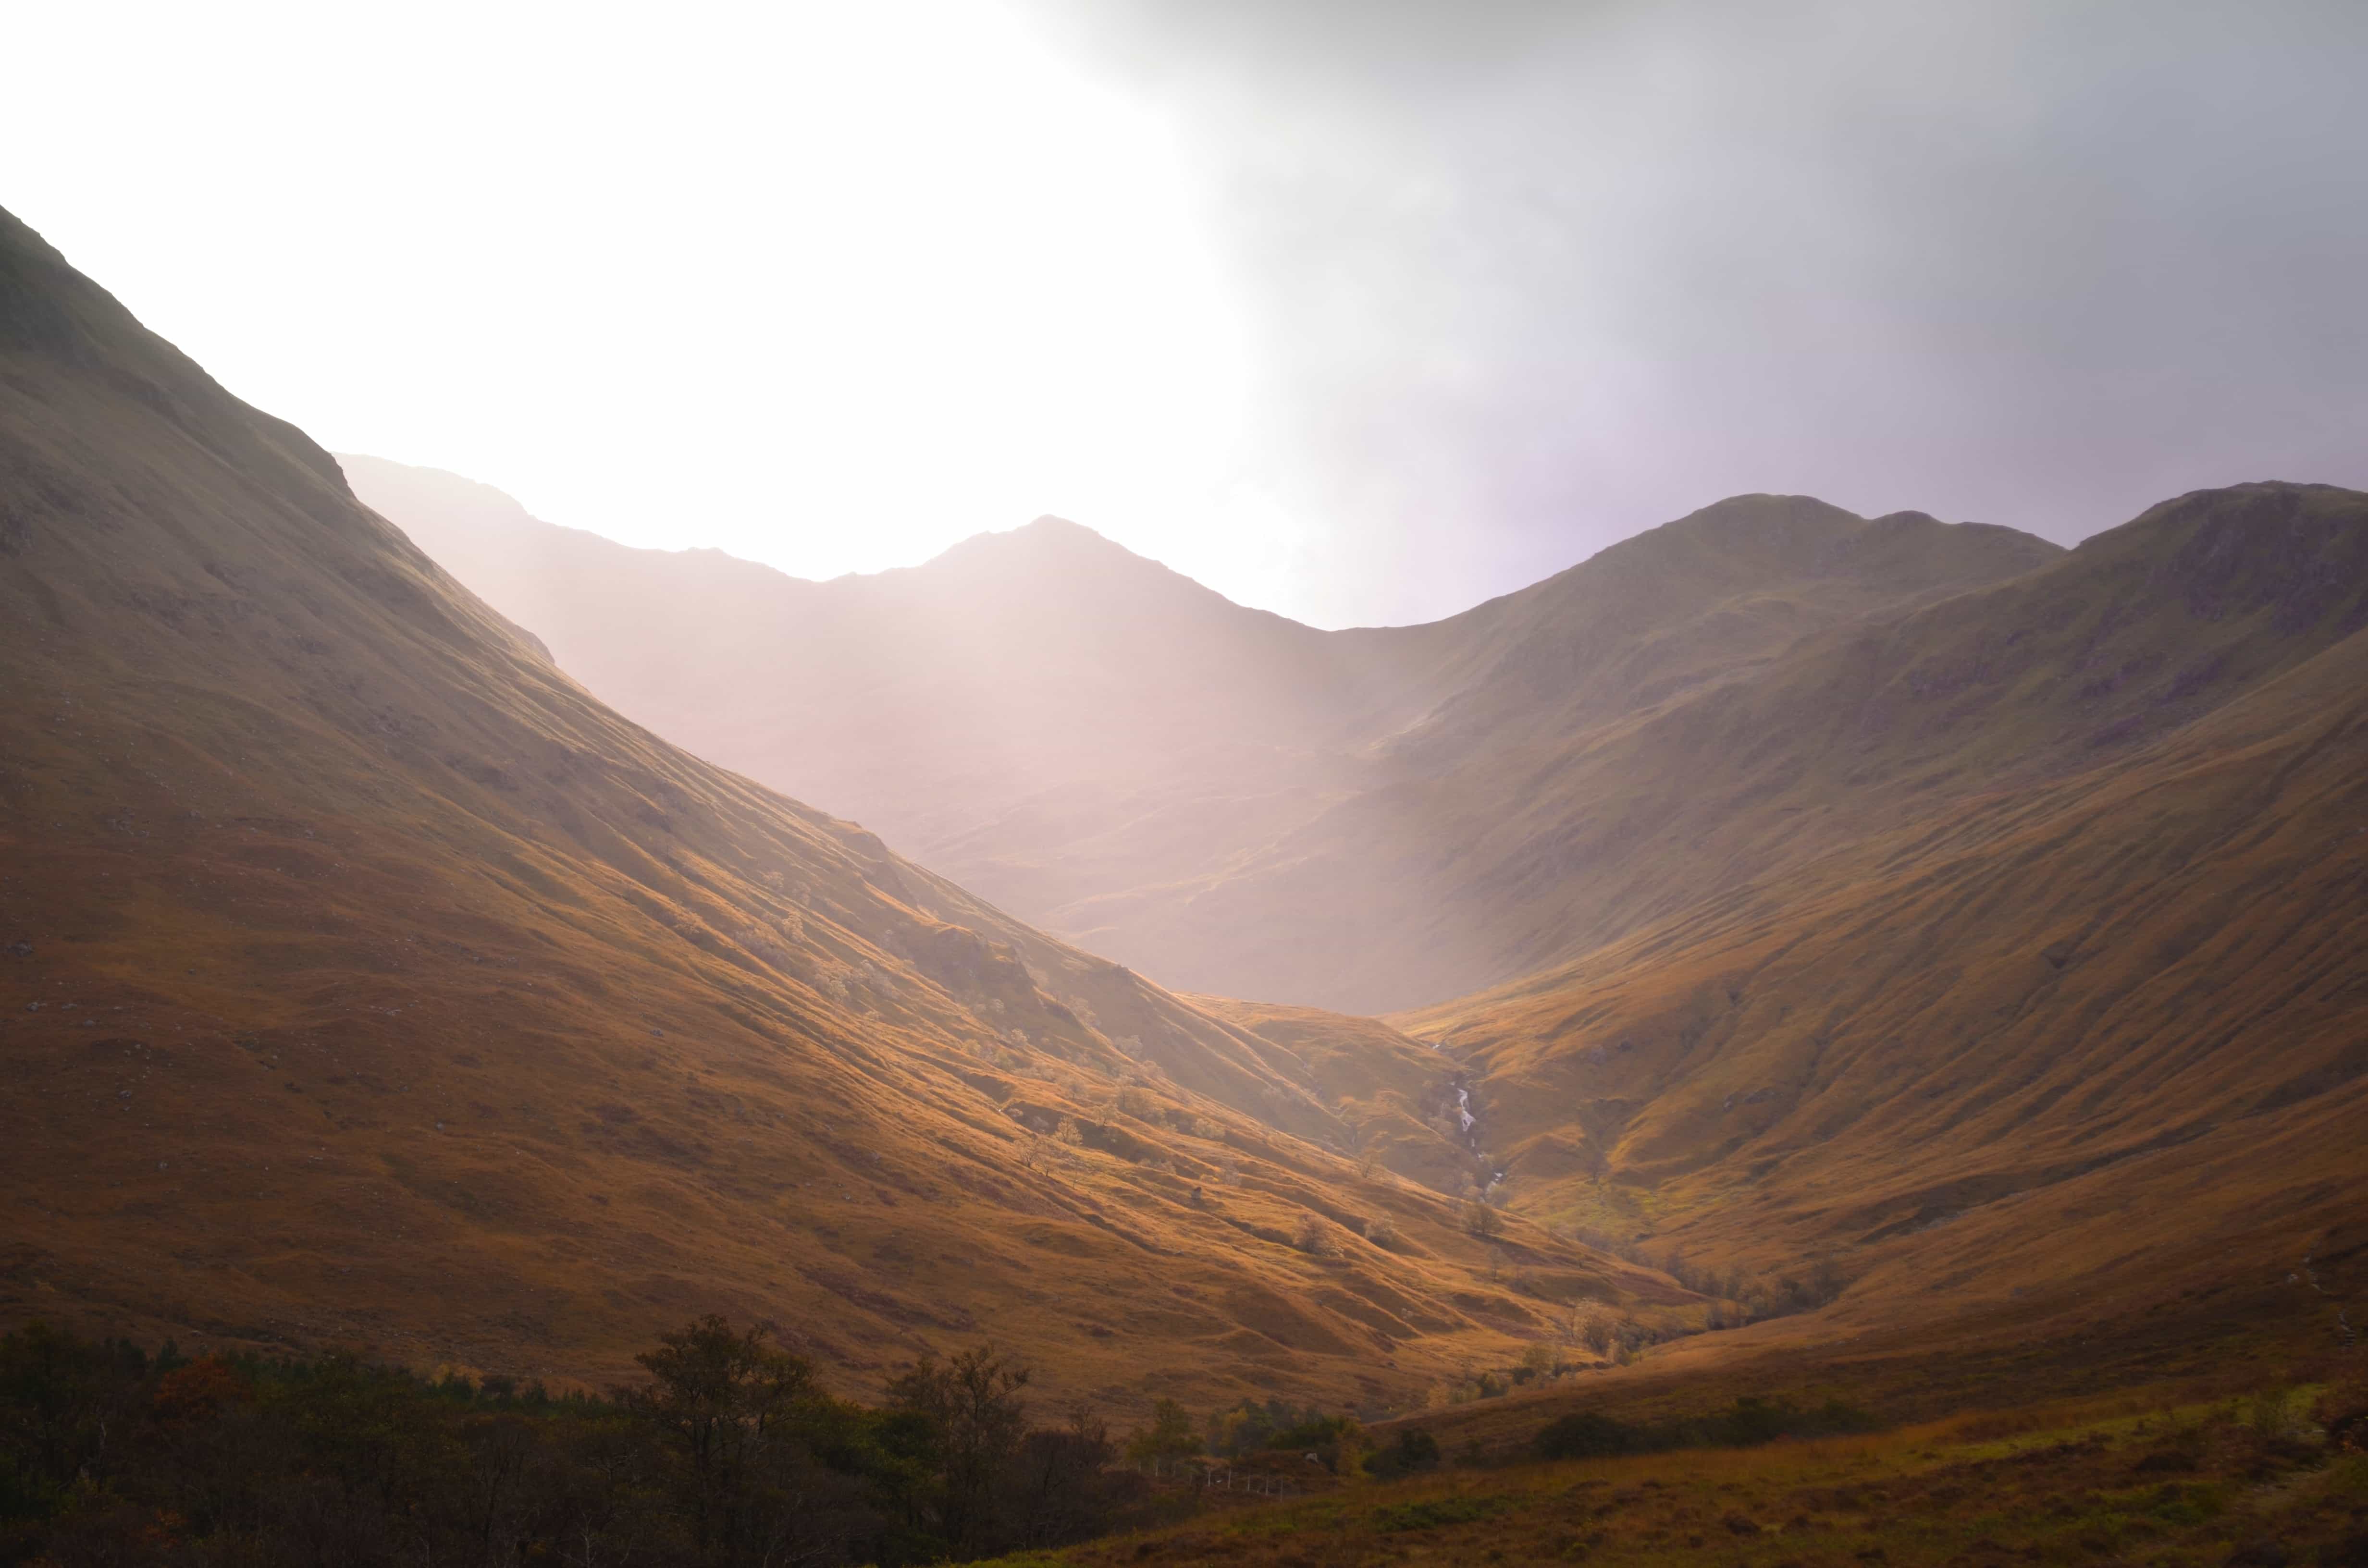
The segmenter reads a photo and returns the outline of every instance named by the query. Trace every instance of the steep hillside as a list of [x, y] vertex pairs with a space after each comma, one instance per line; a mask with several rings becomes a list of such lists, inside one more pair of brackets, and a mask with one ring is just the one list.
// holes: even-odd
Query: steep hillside
[[[409, 1361], [594, 1377], [694, 1312], [775, 1318], [843, 1384], [867, 1387], [920, 1349], [991, 1336], [1040, 1363], [1048, 1387], [1129, 1404], [1157, 1392], [1293, 1391], [1332, 1398], [1400, 1398], [1454, 1360], [1510, 1355], [1551, 1304], [1517, 1296], [1450, 1199], [1343, 1157], [1375, 1113], [1340, 1100], [1316, 1060], [1030, 930], [887, 851], [874, 835], [695, 759], [612, 713], [348, 494], [336, 464], [298, 432], [234, 401], [15, 222], [0, 216], [0, 1171], [12, 1202], [0, 1263], [0, 1312], [242, 1343], [361, 1341]], [[1519, 1227], [1505, 1244], [1545, 1297], [1588, 1291], [1662, 1312], [1686, 1299], [1664, 1279]], [[1417, 1098], [1444, 1071], [1433, 1054], [1383, 1029], [1314, 1020], [1310, 1038], [1354, 1028], [1370, 1073]], [[1437, 1165], [1460, 1145], [1415, 1127], [1392, 1131], [1392, 1159]]]
[[[2298, 1270], [2326, 1227], [2352, 1208], [2368, 1128], [2368, 496], [2323, 487], [2255, 484], [2169, 502], [2033, 576], [1811, 644], [1690, 721], [1751, 767], [1727, 776], [1841, 819], [1828, 853], [1693, 906], [1563, 967], [1401, 1021], [1461, 1062], [1519, 1208], [1771, 1270], [1825, 1256], [1861, 1283], [1832, 1319], [1853, 1329], [1948, 1310], [1997, 1309], [2031, 1289], [2120, 1301], [2271, 1266]], [[1666, 832], [1710, 834], [1716, 801]]]
[[1672, 744], [1664, 737], [1756, 698], [1752, 678], [1799, 644], [2041, 566], [2062, 551], [2009, 529], [1939, 523], [1915, 513], [1868, 521], [1804, 497], [1748, 496], [1727, 501], [1618, 545], [1555, 578], [1449, 622], [1389, 636], [1463, 639], [1468, 682], [1421, 722], [1379, 744], [1358, 788], [1296, 829], [1192, 881], [1099, 898], [1062, 915], [1085, 944], [1121, 951], [1114, 933], [1170, 958], [1178, 979], [1245, 994], [1286, 996], [1362, 1012], [1405, 1007], [1533, 971], [1798, 857], [1810, 846], [1748, 756], [1720, 744]]
[[547, 640], [559, 665], [632, 716], [701, 755], [862, 821], [897, 847], [1027, 918], [1174, 984], [1367, 1010], [1440, 999], [1556, 957], [1566, 911], [1497, 886], [1481, 827], [1547, 832], [1585, 801], [1552, 786], [1509, 808], [1505, 790], [1536, 772], [1531, 757], [1584, 749], [1594, 731], [1748, 672], [1804, 635], [1874, 611], [2021, 574], [2059, 552], [2028, 535], [1904, 514], [1871, 521], [1803, 497], [1741, 496], [1625, 542], [1554, 578], [1432, 626], [1326, 632], [1238, 607], [1076, 526], [1053, 520], [971, 540], [922, 568], [809, 584], [711, 551], [638, 551], [533, 520], [500, 493], [434, 472], [345, 457], [358, 491], [490, 602]]

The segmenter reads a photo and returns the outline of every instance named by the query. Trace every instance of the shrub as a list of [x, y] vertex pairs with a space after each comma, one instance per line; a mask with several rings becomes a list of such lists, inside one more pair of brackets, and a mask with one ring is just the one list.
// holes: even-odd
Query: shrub
[[1383, 1507], [1372, 1516], [1375, 1529], [1384, 1532], [1397, 1532], [1479, 1521], [1504, 1512], [1512, 1506], [1510, 1500], [1498, 1496], [1454, 1496], [1428, 1499]]
[[1328, 1256], [1335, 1250], [1329, 1225], [1319, 1216], [1312, 1211], [1302, 1211], [1292, 1233], [1292, 1244], [1301, 1251], [1315, 1256]]
[[1629, 1452], [1638, 1447], [1639, 1432], [1634, 1428], [1597, 1412], [1582, 1411], [1565, 1415], [1545, 1426], [1532, 1440], [1532, 1449], [1542, 1459], [1554, 1460], [1611, 1456]]
[[1755, 1446], [1786, 1437], [1861, 1432], [1873, 1429], [1876, 1423], [1864, 1412], [1838, 1400], [1806, 1412], [1787, 1402], [1745, 1395], [1724, 1411], [1699, 1417], [1675, 1418], [1645, 1426], [1629, 1425], [1592, 1411], [1575, 1412], [1548, 1424], [1531, 1441], [1538, 1457], [1552, 1460], [1585, 1458], [1687, 1448]]
[[1417, 1426], [1399, 1429], [1390, 1444], [1371, 1457], [1366, 1463], [1368, 1472], [1380, 1479], [1394, 1479], [1437, 1468], [1440, 1454], [1435, 1436]]

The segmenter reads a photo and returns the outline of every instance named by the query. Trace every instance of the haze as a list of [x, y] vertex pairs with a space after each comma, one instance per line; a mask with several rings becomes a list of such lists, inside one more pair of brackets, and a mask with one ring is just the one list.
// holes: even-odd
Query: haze
[[1811, 492], [1868, 515], [1910, 506], [2072, 540], [2180, 490], [2267, 476], [2359, 483], [2368, 156], [2349, 67], [2368, 35], [2356, 5], [1161, 6], [1013, 6], [581, 7], [23, 6], [9, 22], [19, 70], [0, 109], [0, 153], [17, 210], [239, 393], [347, 449], [450, 469], [503, 486], [539, 516], [643, 545], [712, 545], [810, 577], [918, 562], [962, 537], [1058, 511], [1243, 600], [1323, 625], [1424, 619], [1514, 587], [1726, 492]]

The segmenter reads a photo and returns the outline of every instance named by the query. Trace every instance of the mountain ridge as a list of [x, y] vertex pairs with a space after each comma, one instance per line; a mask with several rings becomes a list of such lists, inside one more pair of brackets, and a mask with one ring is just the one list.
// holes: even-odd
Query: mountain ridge
[[[1884, 676], [1827, 705], [1837, 727], [1792, 736], [1801, 754], [1840, 760], [1828, 798], [1850, 828], [1824, 850], [1688, 904], [1565, 964], [1395, 1021], [1469, 1068], [1517, 1208], [1590, 1232], [1648, 1231], [1659, 1244], [1762, 1267], [1823, 1254], [1859, 1281], [1815, 1332], [1838, 1334], [1914, 1316], [2000, 1310], [2021, 1292], [2164, 1302], [2214, 1293], [2267, 1256], [2305, 1257], [2342, 1223], [2368, 1111], [2368, 835], [2357, 825], [2368, 810], [2368, 496], [2333, 487], [2260, 483], [2174, 497], [2045, 571], [1854, 631]], [[1891, 767], [1945, 773], [1952, 755], [2021, 764], [1965, 768], [1980, 788], [1929, 790], [1915, 812], [1873, 814], [1850, 802], [1851, 754], [1888, 749]], [[1795, 726], [1790, 701], [1763, 691], [1736, 705], [1758, 728], [1720, 737], [1741, 752]], [[1834, 649], [1810, 646], [1782, 687], [1832, 694]]]
[[[1332, 813], [1376, 811], [1449, 767], [1457, 753], [1583, 729], [1714, 680], [1814, 630], [1878, 607], [2019, 571], [2058, 551], [2009, 529], [1935, 523], [1914, 513], [1867, 520], [1806, 497], [1736, 496], [1623, 542], [1557, 575], [1429, 626], [1322, 631], [1242, 607], [1084, 530], [978, 535], [921, 567], [835, 581], [845, 601], [825, 612], [812, 584], [763, 602], [648, 580], [613, 551], [593, 592], [553, 595], [549, 576], [489, 561], [416, 471], [351, 458], [359, 485], [526, 625], [542, 621], [562, 663], [636, 717], [714, 758], [866, 820], [900, 847], [1085, 946], [1203, 994], [1251, 994], [1366, 1011], [1453, 994], [1504, 975], [1494, 957], [1467, 944], [1440, 945], [1403, 912], [1384, 926], [1356, 913], [1391, 905], [1342, 864], [1300, 892], [1317, 861], [1301, 848]], [[501, 527], [522, 560], [554, 540], [511, 505]], [[1330, 857], [1380, 864], [1401, 846], [1368, 843]], [[1094, 564], [1125, 563], [1118, 577], [1071, 573], [1078, 545]], [[1141, 604], [1172, 592], [1187, 608], [1166, 616]], [[1290, 908], [1281, 924], [1254, 914], [1268, 903]]]

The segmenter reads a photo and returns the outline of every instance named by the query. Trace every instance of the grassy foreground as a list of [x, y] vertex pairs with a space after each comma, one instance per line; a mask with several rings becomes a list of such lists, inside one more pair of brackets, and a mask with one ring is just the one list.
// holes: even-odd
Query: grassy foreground
[[1867, 1568], [1871, 1565], [2126, 1562], [2268, 1568], [2368, 1565], [2368, 1395], [2353, 1386], [2274, 1386], [2204, 1402], [2157, 1389], [2050, 1403], [1865, 1435], [1494, 1469], [1456, 1469], [1391, 1484], [1349, 1483], [1281, 1502], [1239, 1504], [1216, 1495], [1191, 1520], [1166, 1529], [1003, 1560], [1037, 1568], [1123, 1563], [1269, 1563], [1294, 1568], [1401, 1562], [1715, 1562], [1750, 1568]]

